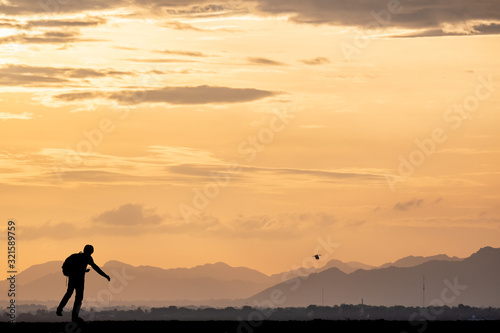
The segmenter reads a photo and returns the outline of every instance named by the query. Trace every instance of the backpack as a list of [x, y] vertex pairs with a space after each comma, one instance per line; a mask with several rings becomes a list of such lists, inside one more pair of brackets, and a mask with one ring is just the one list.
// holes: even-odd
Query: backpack
[[75, 253], [66, 258], [62, 266], [62, 272], [64, 276], [69, 276], [74, 274], [76, 270], [76, 265], [79, 254], [80, 253]]

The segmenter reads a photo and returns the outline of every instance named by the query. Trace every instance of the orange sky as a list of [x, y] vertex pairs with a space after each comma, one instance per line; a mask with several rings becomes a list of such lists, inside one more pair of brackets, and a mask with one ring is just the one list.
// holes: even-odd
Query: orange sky
[[88, 243], [94, 244], [96, 263], [117, 260], [136, 265], [186, 267], [220, 261], [273, 274], [301, 265], [317, 251], [323, 254], [322, 260], [335, 259], [378, 265], [409, 255], [445, 254], [464, 258], [484, 246], [500, 246], [499, 163], [500, 83], [500, 7], [489, 1], [475, 2], [443, 0], [440, 8], [401, 1], [400, 7], [390, 7], [386, 0], [345, 8], [342, 1], [299, 1], [269, 0], [247, 1], [170, 1], [169, 7], [158, 1], [111, 1], [104, 3], [95, 0], [42, 2], [0, 1], [0, 208], [6, 228], [9, 218], [17, 221], [18, 270], [49, 260], [62, 260]]

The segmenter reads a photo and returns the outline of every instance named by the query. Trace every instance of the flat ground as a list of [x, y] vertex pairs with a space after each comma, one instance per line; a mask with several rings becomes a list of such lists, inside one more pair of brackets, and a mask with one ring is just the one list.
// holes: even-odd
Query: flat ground
[[337, 321], [315, 320], [311, 321], [272, 321], [250, 322], [224, 321], [103, 321], [89, 322], [80, 327], [73, 323], [62, 322], [50, 323], [38, 323], [22, 322], [14, 324], [0, 323], [0, 332], [67, 333], [80, 333], [89, 332], [93, 333], [110, 332], [167, 332], [171, 333], [202, 332], [241, 333], [286, 332], [376, 332], [415, 333], [446, 332], [493, 332], [498, 333], [500, 329], [500, 321], [442, 321], [416, 322], [375, 320], [353, 321], [349, 320]]

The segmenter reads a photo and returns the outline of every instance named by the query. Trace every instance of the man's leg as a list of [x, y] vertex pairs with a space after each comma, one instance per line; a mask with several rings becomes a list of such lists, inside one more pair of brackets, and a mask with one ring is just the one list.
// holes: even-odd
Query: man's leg
[[74, 282], [72, 278], [69, 278], [67, 290], [60, 303], [58, 307], [57, 308], [56, 314], [59, 316], [62, 316], [62, 311], [63, 309], [66, 305], [72, 295], [73, 291], [75, 288]]
[[81, 320], [79, 317], [79, 312], [82, 304], [84, 291], [84, 276], [80, 277], [82, 278], [79, 277], [75, 283], [75, 291], [76, 289], [74, 304], [72, 314], [72, 319], [75, 320]]

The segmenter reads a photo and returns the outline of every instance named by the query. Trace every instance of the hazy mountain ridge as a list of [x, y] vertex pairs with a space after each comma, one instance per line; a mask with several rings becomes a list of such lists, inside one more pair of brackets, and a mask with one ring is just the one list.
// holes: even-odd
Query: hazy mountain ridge
[[345, 263], [339, 260], [334, 259], [329, 261], [328, 260], [327, 264], [320, 268], [318, 271], [323, 271], [327, 269], [335, 267], [336, 268], [337, 268], [345, 273], [350, 273], [355, 271], [359, 269], [367, 269], [365, 270], [376, 268], [375, 266], [367, 265], [362, 263], [356, 262], [347, 262]]
[[[271, 281], [264, 282], [265, 274], [246, 268], [234, 268], [223, 263], [208, 264], [190, 269], [165, 269], [147, 266], [140, 266], [136, 267], [116, 261], [111, 261], [104, 264], [101, 268], [110, 275], [114, 283], [110, 284], [104, 279], [91, 270], [86, 277], [85, 295], [91, 295], [110, 294], [114, 300], [167, 300], [188, 299], [196, 301], [218, 298], [236, 298], [247, 297], [271, 285]], [[19, 274], [18, 282], [19, 298], [23, 299], [56, 300], [63, 296], [66, 285], [66, 277], [62, 276], [61, 268], [62, 262], [50, 262], [50, 272], [36, 279], [29, 275], [34, 271], [30, 268]], [[7, 284], [3, 280], [0, 284]], [[44, 268], [39, 266], [38, 271]]]
[[[500, 249], [486, 247], [462, 260], [431, 260], [416, 266], [408, 267], [399, 267], [393, 266], [368, 270], [357, 270], [349, 274], [342, 272], [337, 268], [333, 268], [320, 272], [311, 274], [306, 278], [296, 277], [271, 287], [244, 301], [246, 305], [271, 304], [282, 307], [307, 306], [311, 304], [325, 305], [344, 304], [359, 304], [363, 300], [366, 304], [390, 306], [398, 305], [407, 306], [414, 306], [435, 304], [451, 306], [461, 304], [476, 306], [500, 306]], [[425, 275], [425, 296], [423, 289]]]
[[17, 274], [17, 278], [18, 282], [24, 284], [29, 283], [43, 277], [56, 271], [61, 272], [62, 261], [52, 261], [48, 262], [31, 266], [25, 270]]
[[393, 266], [398, 267], [410, 267], [422, 264], [428, 261], [435, 260], [457, 261], [464, 260], [461, 258], [455, 257], [450, 257], [445, 254], [440, 254], [438, 255], [430, 256], [426, 257], [420, 256], [408, 256], [400, 259], [392, 263], [387, 263], [378, 267], [380, 268], [384, 268]]
[[[334, 259], [313, 270], [299, 269], [269, 276], [258, 271], [244, 267], [233, 267], [221, 262], [196, 266], [191, 268], [176, 268], [166, 269], [150, 266], [134, 266], [114, 260], [106, 262], [101, 268], [113, 277], [111, 284], [91, 270], [87, 277], [87, 283], [85, 291], [86, 299], [104, 299], [108, 302], [126, 301], [157, 302], [166, 301], [170, 304], [180, 304], [215, 305], [242, 305], [251, 304], [273, 289], [280, 288], [284, 291], [297, 284], [299, 288], [290, 295], [286, 295], [287, 302], [284, 306], [323, 304], [360, 303], [362, 298], [371, 304], [390, 305], [421, 297], [422, 274], [426, 275], [429, 282], [428, 291], [429, 295], [439, 292], [432, 285], [433, 274], [443, 270], [450, 270], [453, 266], [464, 262], [471, 269], [482, 270], [485, 262], [490, 262], [492, 256], [497, 258], [499, 249], [484, 248], [464, 260], [444, 255], [426, 257], [405, 257], [395, 262], [388, 267], [374, 267], [358, 263], [347, 263]], [[34, 265], [18, 274], [18, 300], [59, 300], [65, 292], [66, 280], [61, 271], [62, 261], [52, 261], [44, 264]], [[366, 287], [367, 282], [380, 280], [387, 281], [379, 284], [375, 290], [393, 290], [383, 297]], [[412, 262], [424, 262], [416, 266], [404, 267]], [[1, 281], [0, 286], [3, 290], [7, 285], [8, 281]], [[410, 268], [418, 271], [405, 272]], [[5, 292], [0, 299], [7, 297]], [[491, 284], [497, 280], [487, 282]]]

